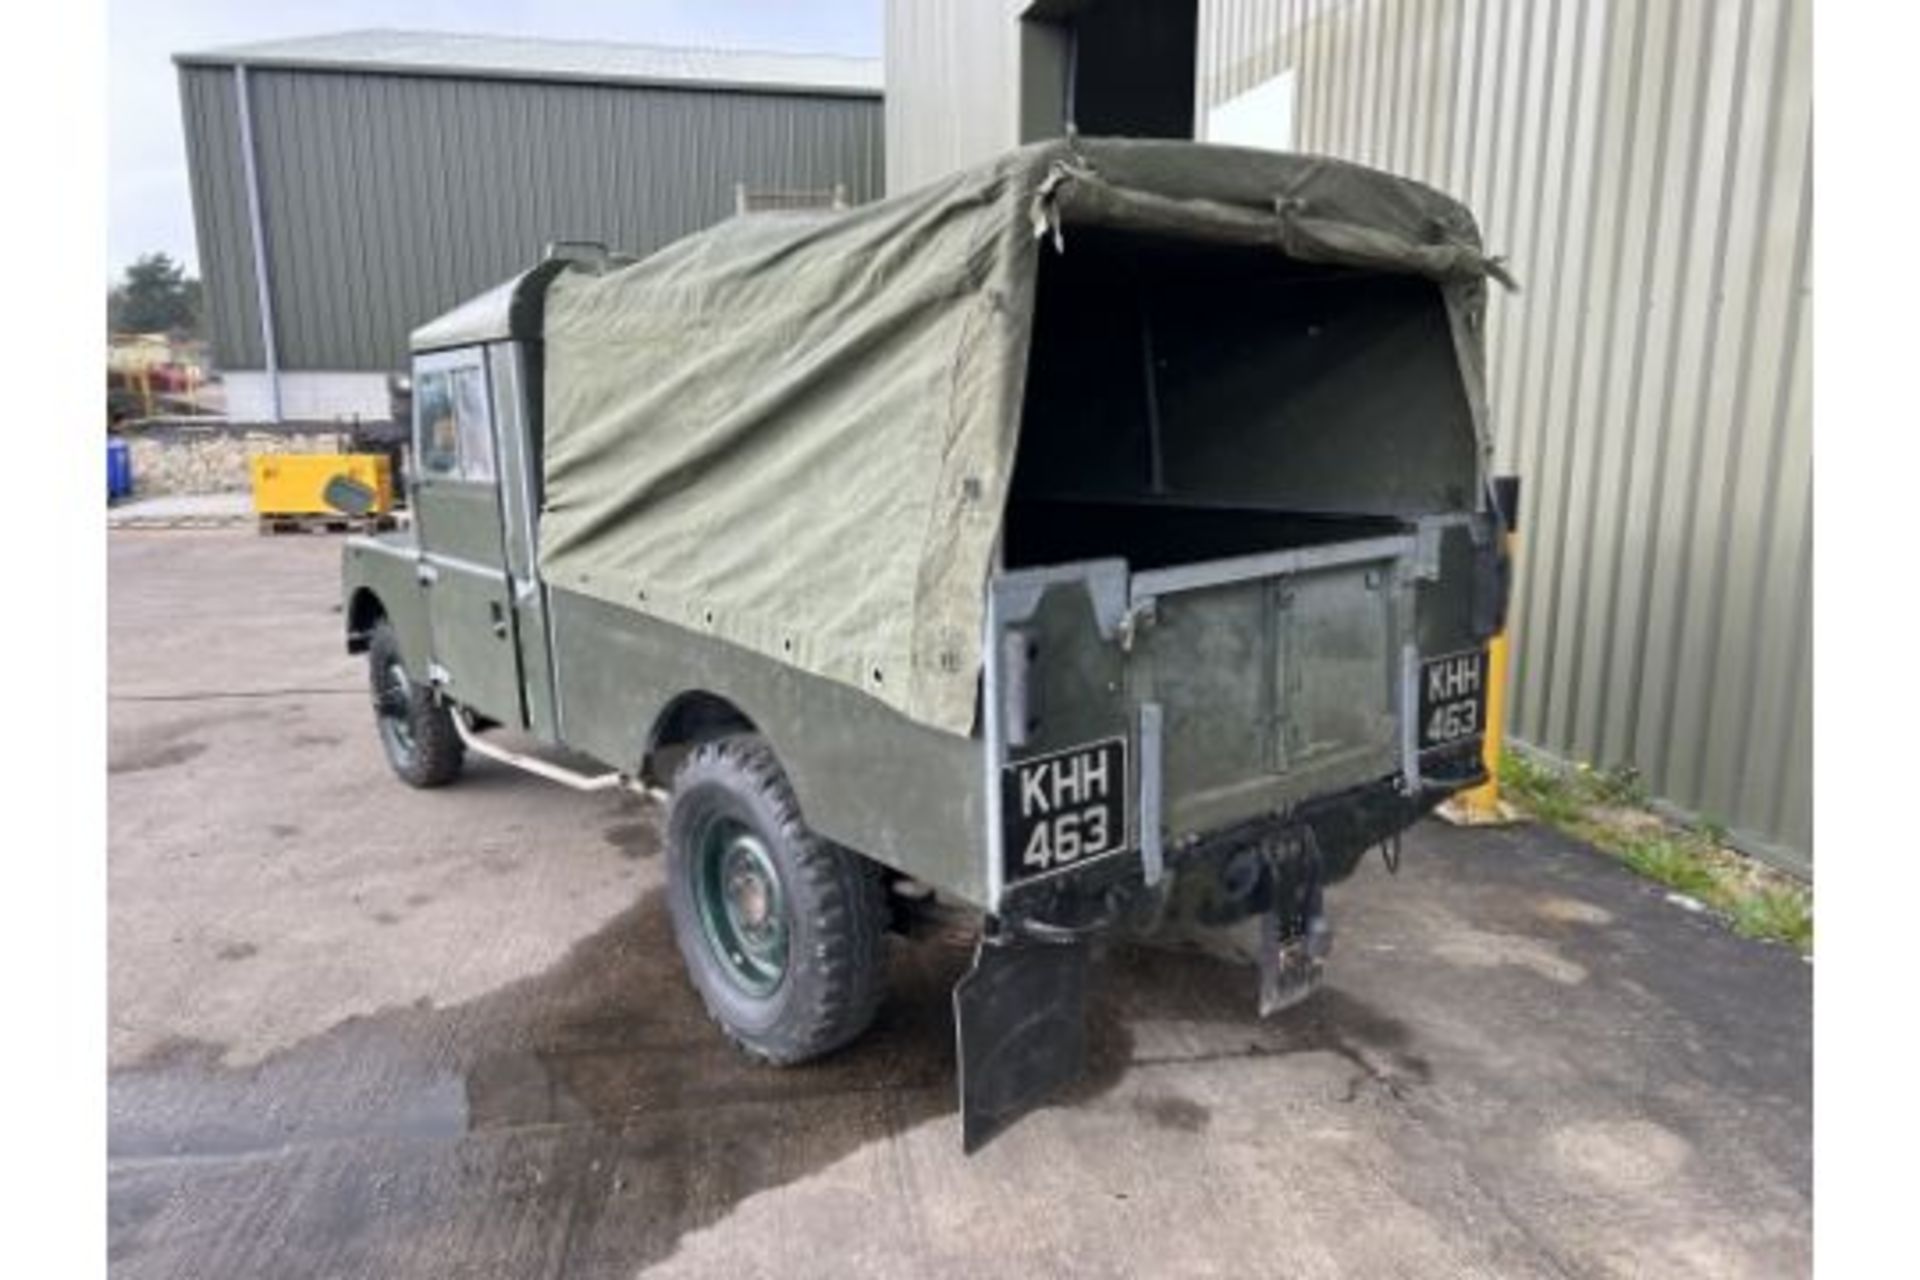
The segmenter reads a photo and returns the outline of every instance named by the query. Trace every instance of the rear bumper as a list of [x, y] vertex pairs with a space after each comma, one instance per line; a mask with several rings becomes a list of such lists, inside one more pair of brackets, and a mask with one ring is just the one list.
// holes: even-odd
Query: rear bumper
[[1135, 917], [1141, 904], [1165, 895], [1177, 879], [1194, 872], [1218, 873], [1238, 852], [1302, 838], [1308, 831], [1318, 852], [1323, 882], [1334, 883], [1351, 875], [1366, 852], [1389, 841], [1455, 793], [1486, 782], [1479, 738], [1430, 754], [1422, 760], [1421, 785], [1409, 793], [1402, 774], [1387, 775], [1277, 811], [1221, 827], [1167, 846], [1163, 852], [1166, 875], [1159, 885], [1149, 886], [1138, 851], [1089, 863], [1079, 871], [1042, 882], [1009, 885], [998, 915], [1011, 920], [1032, 919], [1097, 932]]

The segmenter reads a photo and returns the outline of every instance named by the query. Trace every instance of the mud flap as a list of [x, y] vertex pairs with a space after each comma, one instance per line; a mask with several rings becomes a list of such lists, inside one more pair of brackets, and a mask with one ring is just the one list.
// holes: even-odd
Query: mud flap
[[1304, 828], [1305, 837], [1296, 857], [1272, 860], [1273, 893], [1271, 902], [1260, 918], [1259, 973], [1259, 1015], [1264, 1018], [1303, 1002], [1318, 986], [1333, 937], [1325, 912], [1321, 858], [1318, 843], [1310, 828]]
[[1271, 910], [1262, 916], [1259, 955], [1259, 1015], [1265, 1018], [1305, 1001], [1319, 985], [1331, 939], [1323, 913], [1312, 916], [1304, 932], [1288, 933], [1281, 911]]
[[968, 1155], [1083, 1073], [1087, 1042], [1085, 1015], [1089, 945], [1083, 940], [1037, 940], [1007, 930], [981, 937], [972, 967], [954, 987], [953, 998], [958, 1050], [963, 1149]]

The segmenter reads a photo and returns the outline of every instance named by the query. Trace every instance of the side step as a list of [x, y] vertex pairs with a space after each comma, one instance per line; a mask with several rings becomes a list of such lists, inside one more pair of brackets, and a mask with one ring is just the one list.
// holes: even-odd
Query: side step
[[617, 770], [590, 775], [487, 741], [474, 731], [464, 710], [454, 707], [452, 717], [457, 732], [466, 748], [482, 756], [582, 792], [596, 792], [619, 789], [629, 790], [656, 800], [664, 800], [668, 793], [663, 789], [640, 784]]

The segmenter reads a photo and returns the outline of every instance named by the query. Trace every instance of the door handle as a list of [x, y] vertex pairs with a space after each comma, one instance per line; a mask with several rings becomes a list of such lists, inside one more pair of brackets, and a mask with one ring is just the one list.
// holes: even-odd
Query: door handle
[[489, 606], [489, 612], [493, 634], [496, 639], [506, 639], [508, 635], [508, 623], [504, 605], [498, 601], [490, 601]]
[[416, 563], [416, 581], [423, 586], [430, 586], [437, 580], [439, 575], [436, 567], [429, 563], [422, 561]]

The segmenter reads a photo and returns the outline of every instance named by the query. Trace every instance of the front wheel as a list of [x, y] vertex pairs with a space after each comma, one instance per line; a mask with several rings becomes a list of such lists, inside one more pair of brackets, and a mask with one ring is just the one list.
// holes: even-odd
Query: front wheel
[[856, 1038], [871, 1022], [884, 990], [884, 936], [888, 914], [884, 889], [872, 863], [806, 830], [790, 786], [771, 749], [758, 737], [739, 736], [702, 744], [693, 751], [675, 777], [667, 824], [669, 900], [675, 935], [691, 980], [715, 1021], [744, 1051], [770, 1062], [789, 1065], [820, 1056]]
[[391, 769], [403, 781], [416, 788], [433, 788], [452, 782], [461, 772], [465, 751], [448, 707], [433, 696], [431, 690], [414, 682], [407, 673], [392, 626], [384, 617], [374, 625], [368, 647], [370, 681], [379, 738]]

